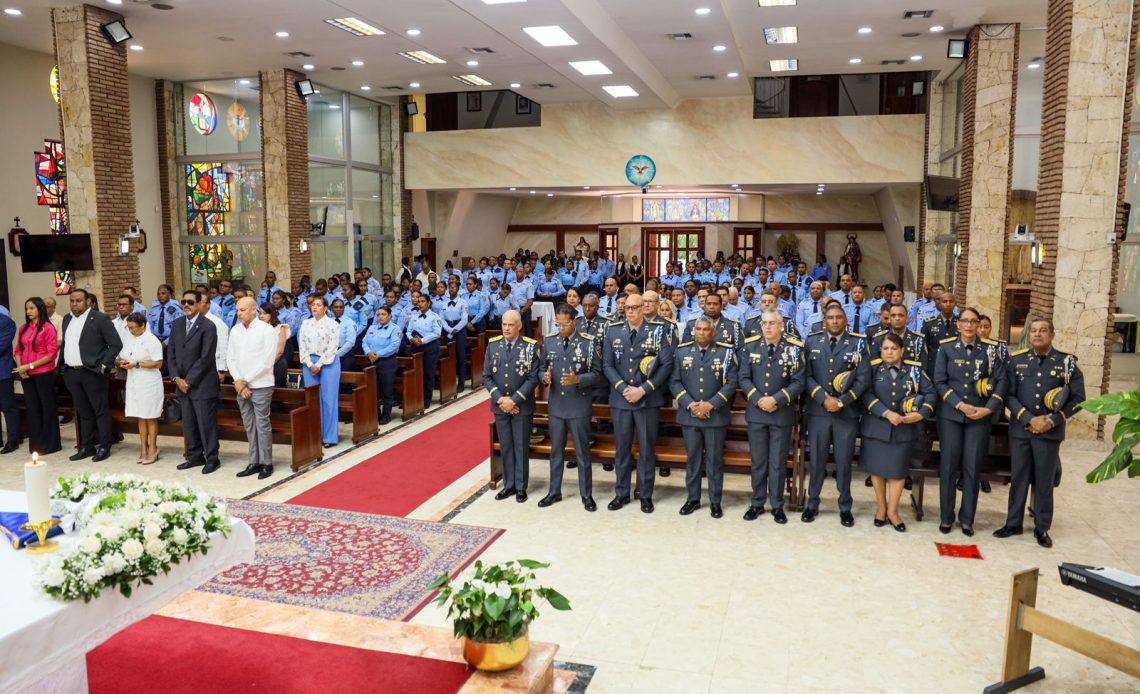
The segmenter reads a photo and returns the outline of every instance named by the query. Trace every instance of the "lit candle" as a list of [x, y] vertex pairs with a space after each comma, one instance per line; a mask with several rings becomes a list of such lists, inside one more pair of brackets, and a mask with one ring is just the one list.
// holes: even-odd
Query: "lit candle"
[[38, 459], [38, 455], [33, 453], [32, 461], [25, 464], [25, 483], [29, 522], [34, 523], [45, 521], [51, 519], [49, 491], [49, 473], [47, 463]]

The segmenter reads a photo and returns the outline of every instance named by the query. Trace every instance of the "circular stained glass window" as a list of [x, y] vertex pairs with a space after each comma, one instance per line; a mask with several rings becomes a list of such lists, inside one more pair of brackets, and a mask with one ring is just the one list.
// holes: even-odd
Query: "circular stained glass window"
[[59, 71], [58, 66], [54, 66], [50, 73], [49, 80], [49, 85], [52, 96], [57, 104], [60, 102], [60, 94]]
[[217, 123], [217, 112], [213, 102], [206, 94], [198, 92], [190, 98], [188, 109], [189, 121], [194, 130], [204, 136], [209, 135], [215, 130]]
[[245, 140], [249, 134], [251, 125], [247, 110], [240, 102], [235, 102], [227, 108], [227, 124], [229, 132], [237, 142], [241, 142]]

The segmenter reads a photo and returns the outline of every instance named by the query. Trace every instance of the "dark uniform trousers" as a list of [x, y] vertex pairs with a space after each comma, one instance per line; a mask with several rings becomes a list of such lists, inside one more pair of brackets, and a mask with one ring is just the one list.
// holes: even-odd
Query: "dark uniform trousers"
[[[958, 521], [970, 526], [974, 521], [979, 493], [978, 464], [986, 459], [992, 422], [989, 418], [977, 421], [958, 422], [946, 417], [939, 417], [937, 423], [941, 453], [940, 476], [941, 525], [953, 525], [957, 495], [957, 480], [961, 475], [963, 488], [961, 505], [958, 516]], [[941, 407], [948, 407], [943, 401]]]
[[495, 424], [500, 443], [511, 442], [508, 448], [505, 444], [502, 451], [504, 482], [504, 489], [513, 489], [517, 492], [526, 492], [529, 481], [529, 459], [530, 435], [533, 422], [533, 413], [520, 412], [514, 415], [494, 414]]
[[91, 447], [97, 445], [101, 447], [110, 447], [113, 443], [113, 437], [108, 399], [109, 384], [107, 378], [86, 368], [76, 368], [64, 366], [62, 370], [63, 380], [73, 399], [78, 416], [82, 447]]
[[640, 499], [650, 499], [653, 494], [656, 470], [655, 444], [658, 436], [660, 413], [657, 407], [646, 407], [636, 410], [611, 408], [616, 446], [616, 496], [623, 497], [630, 496], [631, 490], [630, 485], [633, 471], [632, 446], [635, 427], [639, 449], [638, 470], [638, 494]]
[[440, 355], [440, 349], [438, 339], [418, 346], [411, 345], [412, 353], [423, 353], [424, 372], [423, 376], [425, 407], [431, 403], [435, 389]]
[[549, 493], [553, 495], [561, 493], [564, 470], [565, 450], [568, 430], [572, 437], [575, 450], [574, 454], [579, 464], [578, 468], [579, 490], [583, 498], [592, 496], [592, 479], [591, 458], [589, 445], [590, 431], [590, 417], [561, 417], [551, 413], [549, 420], [549, 429], [552, 447], [550, 460], [551, 470]]
[[710, 504], [721, 504], [724, 477], [723, 454], [727, 431], [727, 427], [708, 427], [682, 426], [682, 432], [687, 454], [685, 483], [688, 501], [699, 502], [701, 491], [701, 479], [702, 467], [708, 479]]
[[1006, 527], [1022, 529], [1030, 482], [1033, 487], [1033, 505], [1035, 530], [1040, 533], [1050, 530], [1054, 511], [1053, 490], [1054, 477], [1060, 462], [1059, 453], [1061, 441], [1038, 436], [1026, 437], [1009, 436], [1012, 472]]
[[852, 507], [851, 482], [851, 470], [856, 438], [859, 431], [859, 419], [836, 416], [819, 416], [813, 415], [808, 417], [808, 431], [811, 454], [810, 458], [811, 468], [807, 508], [814, 511], [818, 510], [823, 483], [827, 476], [826, 466], [829, 450], [832, 446], [836, 465], [836, 481], [839, 494], [839, 511], [850, 511]]
[[765, 505], [766, 495], [773, 509], [782, 509], [784, 505], [784, 488], [786, 480], [786, 468], [791, 443], [793, 426], [748, 422], [748, 434], [751, 462], [751, 479], [753, 492], [751, 506], [762, 509]]
[[466, 383], [470, 376], [467, 358], [467, 329], [464, 328], [455, 333], [453, 337], [447, 338], [449, 342], [455, 345], [453, 350], [456, 362], [458, 390], [462, 392]]
[[378, 391], [378, 402], [380, 406], [380, 419], [390, 419], [392, 410], [395, 400], [394, 386], [398, 368], [397, 357], [393, 356], [380, 358], [375, 362]]

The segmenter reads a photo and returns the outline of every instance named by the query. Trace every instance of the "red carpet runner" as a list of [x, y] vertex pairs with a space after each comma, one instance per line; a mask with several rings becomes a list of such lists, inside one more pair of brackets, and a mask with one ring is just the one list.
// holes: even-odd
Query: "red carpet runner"
[[287, 503], [325, 508], [393, 516], [405, 516], [486, 459], [489, 454], [489, 424], [492, 418], [488, 404], [481, 403], [432, 427], [317, 486], [291, 499]]
[[455, 694], [470, 677], [465, 664], [374, 651], [157, 616], [151, 616], [121, 632], [87, 655], [90, 694], [118, 694], [149, 693], [180, 694], [265, 692], [274, 694], [311, 693], [329, 694], [375, 692], [430, 694]]

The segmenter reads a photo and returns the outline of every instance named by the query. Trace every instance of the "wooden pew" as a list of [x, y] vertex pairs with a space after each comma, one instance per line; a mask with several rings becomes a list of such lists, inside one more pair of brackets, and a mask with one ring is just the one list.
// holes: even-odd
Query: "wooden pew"
[[[354, 444], [377, 435], [379, 426], [378, 422], [379, 412], [377, 394], [377, 383], [374, 365], [367, 365], [360, 371], [341, 371], [340, 384], [353, 387], [350, 393], [340, 392], [338, 404], [338, 420], [352, 424], [352, 440]], [[290, 373], [301, 374], [300, 370], [291, 370]]]
[[440, 393], [439, 403], [447, 402], [456, 398], [458, 386], [457, 373], [457, 360], [454, 345], [450, 344], [442, 344], [440, 348], [437, 370], [437, 387]]
[[[422, 355], [397, 356], [398, 369], [394, 384], [394, 394], [398, 406], [401, 402], [402, 420], [409, 420], [423, 413], [425, 408], [424, 402], [422, 373], [423, 369]], [[355, 361], [358, 367], [363, 369], [372, 365], [366, 355], [355, 355]]]
[[[303, 389], [275, 388], [272, 396], [276, 411], [270, 413], [273, 443], [291, 446], [291, 470], [296, 471], [323, 458], [320, 415], [319, 386], [315, 384]], [[248, 441], [237, 403], [237, 395], [233, 385], [222, 385], [217, 424], [219, 440]], [[110, 380], [109, 399], [113, 430], [126, 435], [137, 433], [137, 420], [125, 416], [125, 379], [115, 378]], [[160, 420], [158, 433], [163, 436], [183, 438], [182, 423], [169, 424]], [[164, 380], [164, 391], [167, 397], [174, 397], [176, 390], [174, 382]]]
[[481, 334], [467, 337], [467, 354], [470, 365], [469, 375], [470, 379], [470, 386], [473, 390], [481, 387], [482, 381], [482, 372], [485, 358], [487, 339], [486, 332]]
[[[914, 481], [910, 496], [917, 520], [923, 521], [925, 481], [927, 477], [933, 478], [936, 493], [939, 480], [940, 458], [940, 446], [938, 446], [938, 434], [936, 426], [928, 426], [929, 437], [921, 441], [912, 451], [911, 465], [909, 473]], [[986, 460], [978, 470], [978, 480], [1009, 484], [1012, 476], [1012, 464], [1008, 434], [1009, 422], [1004, 420], [994, 423], [990, 437]]]

